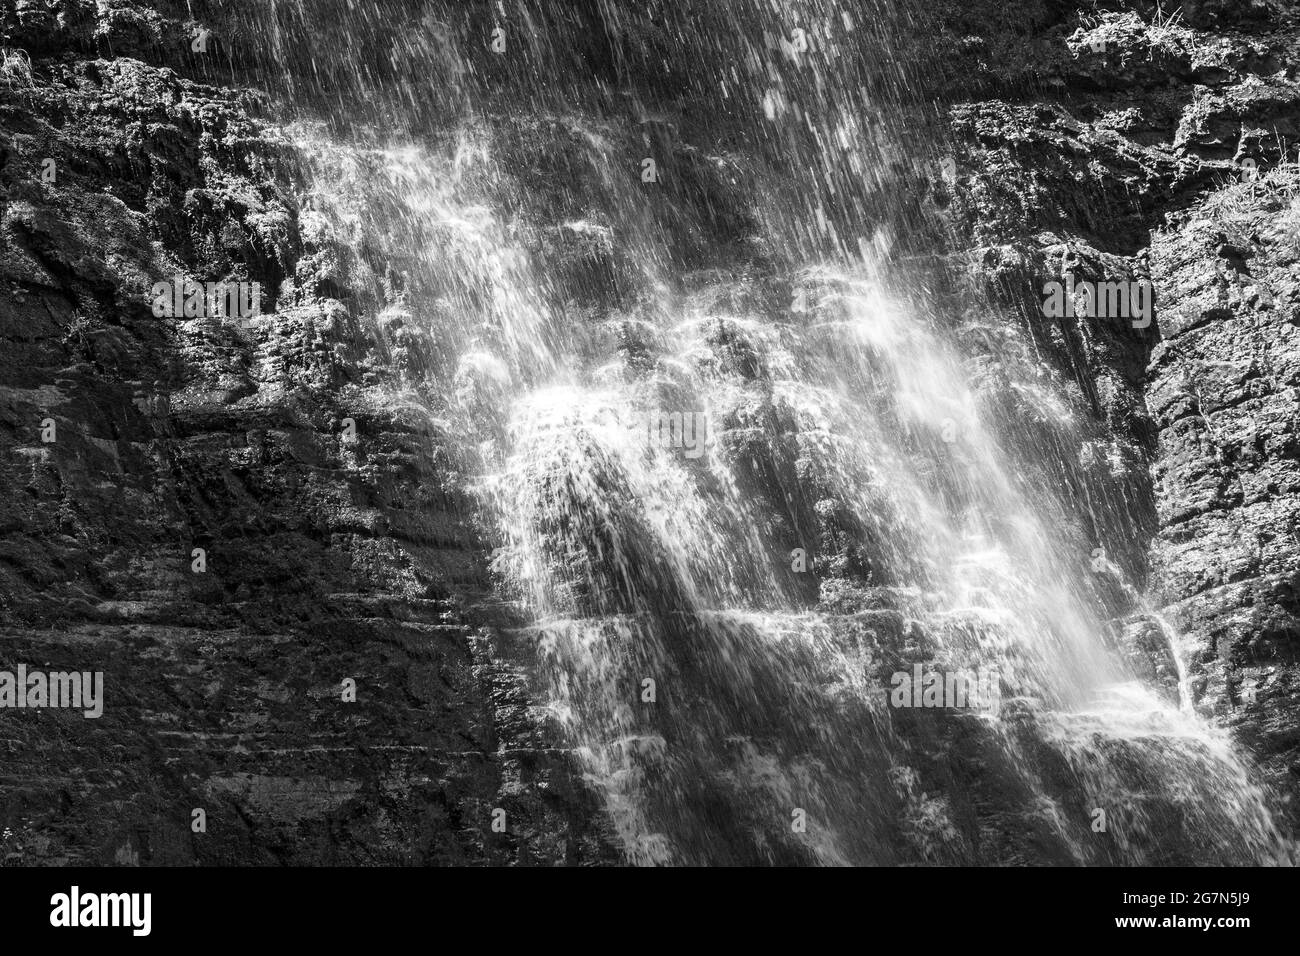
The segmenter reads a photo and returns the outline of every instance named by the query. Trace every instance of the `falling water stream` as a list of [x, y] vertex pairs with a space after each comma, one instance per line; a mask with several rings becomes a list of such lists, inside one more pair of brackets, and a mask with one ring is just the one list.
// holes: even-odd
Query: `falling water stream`
[[[1177, 635], [1161, 621], [1178, 674], [1175, 699], [1135, 677], [1115, 643], [1115, 609], [1104, 599], [1075, 497], [1035, 461], [1043, 449], [999, 419], [990, 380], [1025, 397], [1058, 445], [1079, 448], [1092, 434], [1066, 395], [1019, 357], [1029, 348], [1024, 331], [985, 311], [940, 258], [942, 243], [919, 198], [947, 189], [941, 138], [912, 129], [924, 101], [890, 44], [915, 26], [907, 4], [742, 1], [731, 4], [581, 3], [593, 19], [576, 25], [541, 4], [478, 4], [464, 17], [443, 3], [403, 27], [382, 72], [349, 77], [348, 93], [377, 100], [360, 120], [326, 104], [330, 120], [297, 126], [314, 191], [303, 228], [350, 251], [353, 280], [374, 291], [374, 331], [419, 403], [460, 452], [454, 479], [476, 502], [512, 644], [530, 649], [536, 695], [602, 804], [629, 863], [1289, 863], [1291, 850], [1231, 742], [1194, 711]], [[891, 705], [891, 675], [925, 670], [994, 674], [999, 706], [929, 709]], [[635, 91], [627, 76], [660, 72], [637, 38], [654, 27], [693, 67], [671, 96]], [[577, 53], [594, 21], [614, 51], [586, 87]], [[380, 29], [360, 1], [335, 11], [356, 36]], [[1006, 326], [994, 344], [971, 345], [972, 318]], [[287, 32], [304, 6], [283, 1], [270, 7]], [[1132, 588], [1125, 615], [1149, 614]]]

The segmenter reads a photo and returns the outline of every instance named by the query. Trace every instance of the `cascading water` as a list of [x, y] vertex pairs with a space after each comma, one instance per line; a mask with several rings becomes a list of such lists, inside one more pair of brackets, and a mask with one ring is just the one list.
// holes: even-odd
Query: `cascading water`
[[[333, 79], [353, 102], [387, 91], [344, 138], [345, 110], [332, 107], [332, 125], [304, 127], [299, 146], [312, 160], [313, 226], [352, 252], [352, 281], [372, 290], [376, 332], [417, 400], [462, 451], [451, 472], [476, 498], [502, 596], [516, 612], [509, 639], [536, 649], [535, 687], [633, 863], [1291, 862], [1291, 849], [1230, 743], [1192, 710], [1176, 635], [1164, 624], [1180, 696], [1171, 701], [1136, 678], [1118, 648], [1111, 620], [1144, 617], [1137, 592], [1116, 602], [1089, 559], [1113, 501], [1085, 516], [1061, 475], [1079, 461], [1040, 461], [1053, 448], [1083, 449], [1091, 432], [1009, 319], [996, 334], [957, 274], [923, 254], [942, 251], [942, 227], [919, 200], [951, 186], [916, 174], [944, 151], [906, 126], [922, 117], [902, 55], [888, 53], [913, 22], [907, 4], [746, 3], [579, 4], [571, 17], [549, 4], [426, 6], [377, 74]], [[994, 706], [962, 710], [891, 706], [891, 684], [916, 672], [992, 674]], [[349, 3], [339, 12], [360, 31], [396, 15], [388, 4]], [[271, 3], [278, 19], [305, 17], [303, 4]], [[1018, 413], [991, 395], [1018, 395]]]

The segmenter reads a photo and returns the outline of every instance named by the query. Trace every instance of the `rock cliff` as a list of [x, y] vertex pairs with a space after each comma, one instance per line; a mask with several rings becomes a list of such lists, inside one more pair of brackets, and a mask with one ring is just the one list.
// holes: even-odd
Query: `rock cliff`
[[[341, 243], [312, 198], [313, 168], [293, 119], [340, 125], [345, 107], [382, 91], [403, 50], [375, 58], [383, 38], [307, 30], [306, 7], [285, 3], [274, 30], [240, 4], [119, 0], [0, 0], [0, 665], [104, 672], [109, 697], [101, 719], [54, 711], [2, 715], [4, 858], [9, 863], [230, 864], [592, 864], [618, 861], [610, 829], [526, 679], [535, 662], [506, 636], [515, 622], [494, 596], [487, 552], [458, 479], [459, 451], [440, 425], [424, 375], [436, 348], [382, 309], [395, 281], [372, 246]], [[1148, 637], [1157, 612], [1181, 633], [1195, 706], [1233, 731], [1295, 821], [1300, 814], [1300, 242], [1300, 4], [1275, 0], [1201, 0], [1181, 3], [933, 0], [912, 21], [917, 133], [954, 158], [952, 181], [929, 195], [915, 234], [973, 283], [951, 289], [967, 338], [1014, 328], [1030, 344], [1023, 361], [1070, 396], [1090, 438], [1082, 448], [1054, 448], [1074, 495], [1087, 501], [1117, 588], [1146, 594], [1150, 613], [1116, 620], [1116, 636], [1153, 681], [1172, 687], [1172, 665]], [[563, 42], [545, 54], [576, 64], [573, 101], [602, 112], [605, 134], [630, 144], [670, 139], [682, 173], [653, 211], [686, 269], [755, 261], [753, 184], [718, 157], [763, 148], [745, 141], [688, 81], [692, 51], [672, 52], [653, 32], [607, 41], [596, 4], [537, 5]], [[636, 298], [622, 250], [556, 228], [591, 211], [600, 189], [569, 188], [569, 179], [595, 179], [578, 132], [555, 115], [529, 114], [527, 58], [509, 79], [518, 113], [490, 118], [508, 148], [514, 186], [499, 197], [584, 309]], [[955, 815], [977, 862], [1065, 862], [1016, 808], [1029, 799], [998, 775], [996, 753], [964, 725], [913, 732], [930, 778], [906, 781], [908, 820], [924, 822], [932, 786], [971, 793]], [[1068, 272], [1083, 281], [1151, 280], [1157, 305], [1151, 326], [1043, 316], [1043, 286]], [[255, 284], [263, 307], [244, 324], [154, 314], [152, 286], [173, 277]], [[427, 85], [395, 92], [394, 117], [433, 122], [488, 73], [436, 55], [446, 68]], [[421, 12], [377, 2], [390, 37]], [[856, 554], [828, 532], [834, 567], [852, 578]], [[874, 623], [901, 641], [888, 609], [866, 608]], [[990, 402], [1024, 405], [989, 375]], [[1040, 442], [1032, 408], [1007, 416]], [[458, 25], [435, 19], [434, 38], [454, 35]]]

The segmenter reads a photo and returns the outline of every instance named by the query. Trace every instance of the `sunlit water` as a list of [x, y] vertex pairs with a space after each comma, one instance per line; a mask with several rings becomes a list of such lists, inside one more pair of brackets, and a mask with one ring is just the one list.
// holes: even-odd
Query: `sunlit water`
[[[305, 224], [354, 252], [349, 279], [373, 291], [375, 333], [413, 396], [456, 442], [460, 483], [476, 499], [500, 594], [517, 612], [511, 639], [536, 650], [535, 690], [604, 807], [630, 863], [950, 863], [1010, 855], [971, 844], [977, 831], [1040, 847], [1042, 860], [1079, 863], [1289, 863], [1291, 850], [1231, 742], [1194, 713], [1178, 636], [1162, 621], [1178, 671], [1176, 700], [1140, 683], [1117, 652], [1073, 503], [1032, 476], [1033, 447], [1008, 447], [980, 396], [988, 358], [966, 354], [914, 271], [894, 256], [893, 226], [869, 224], [894, 141], [861, 121], [866, 93], [829, 40], [820, 59], [755, 40], [751, 60], [725, 82], [780, 182], [755, 227], [771, 257], [716, 256], [712, 269], [686, 269], [669, 254], [653, 186], [629, 173], [616, 127], [575, 115], [550, 115], [582, 162], [570, 168], [590, 213], [541, 223], [500, 208], [515, 180], [496, 123], [470, 109], [434, 138], [343, 144], [319, 127], [303, 125], [298, 145], [312, 162], [313, 204]], [[914, 667], [995, 674], [1001, 706], [927, 714], [890, 705], [890, 676]], [[637, 293], [599, 309], [574, 292], [560, 259], [577, 247], [633, 262]], [[1086, 440], [1066, 398], [1010, 361], [1002, 371], [1067, 446]], [[959, 820], [967, 788], [989, 824]], [[853, 35], [852, 19], [837, 20], [840, 40]], [[847, 196], [833, 215], [825, 210], [831, 194]], [[1129, 613], [1147, 611], [1132, 591]]]

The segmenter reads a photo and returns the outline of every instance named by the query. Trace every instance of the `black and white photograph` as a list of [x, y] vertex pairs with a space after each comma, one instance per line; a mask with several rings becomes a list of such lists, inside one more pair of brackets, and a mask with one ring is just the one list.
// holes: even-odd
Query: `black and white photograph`
[[[412, 892], [389, 929], [417, 927], [433, 885], [519, 893], [719, 893], [745, 885], [812, 887], [804, 868], [845, 868], [863, 905], [932, 920], [944, 886], [1024, 927], [1050, 892], [1058, 931], [1151, 942], [1199, 934], [1224, 946], [1288, 925], [1281, 872], [1300, 861], [1300, 3], [1295, 0], [0, 0], [0, 880], [8, 925], [80, 940], [202, 939], [183, 903], [191, 880], [223, 914], [279, 894]], [[730, 873], [632, 881], [634, 868]]]

